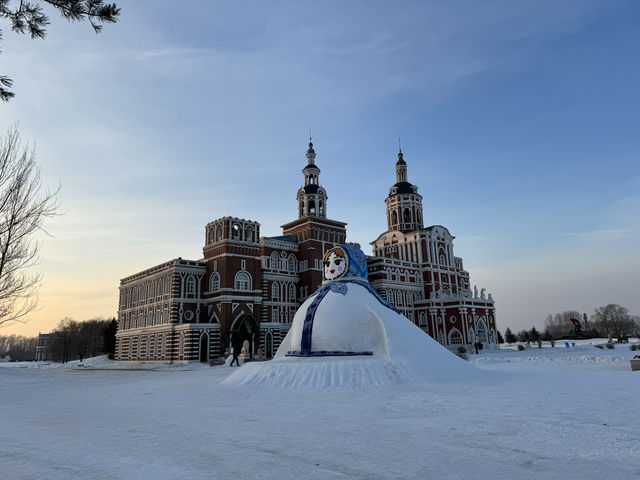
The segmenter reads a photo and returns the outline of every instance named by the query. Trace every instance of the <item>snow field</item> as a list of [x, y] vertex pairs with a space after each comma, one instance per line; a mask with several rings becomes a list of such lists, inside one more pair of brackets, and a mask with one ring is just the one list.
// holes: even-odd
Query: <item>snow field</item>
[[573, 349], [534, 348], [521, 352], [508, 350], [471, 356], [471, 363], [481, 375], [474, 379], [360, 386], [345, 382], [347, 387], [318, 388], [313, 382], [279, 388], [263, 384], [224, 384], [229, 374], [256, 367], [251, 362], [241, 367], [165, 366], [150, 364], [116, 365], [140, 370], [110, 369], [114, 364], [105, 359], [88, 359], [83, 367], [48, 365], [41, 368], [20, 368], [15, 364], [0, 365], [0, 479], [127, 479], [217, 479], [240, 478], [283, 479], [388, 479], [392, 478], [487, 479], [634, 479], [640, 476], [640, 422], [636, 413], [640, 394], [640, 372], [631, 372], [628, 361], [634, 354], [623, 344], [610, 351], [580, 345]]

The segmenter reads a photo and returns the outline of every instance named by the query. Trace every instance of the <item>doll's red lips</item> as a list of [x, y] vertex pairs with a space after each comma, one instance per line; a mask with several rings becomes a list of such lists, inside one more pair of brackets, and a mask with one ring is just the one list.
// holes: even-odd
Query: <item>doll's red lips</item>
[[335, 270], [330, 270], [330, 273], [335, 273]]

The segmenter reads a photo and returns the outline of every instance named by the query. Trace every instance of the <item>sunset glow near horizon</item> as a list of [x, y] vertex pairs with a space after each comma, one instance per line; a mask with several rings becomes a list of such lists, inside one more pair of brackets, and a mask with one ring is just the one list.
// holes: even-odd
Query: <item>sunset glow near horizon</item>
[[119, 279], [174, 258], [201, 259], [205, 224], [228, 215], [259, 221], [262, 236], [281, 235], [280, 225], [297, 218], [296, 193], [301, 184], [310, 127], [322, 184], [328, 192], [327, 217], [347, 223], [347, 238], [371, 254], [369, 243], [386, 229], [384, 200], [394, 182], [399, 136], [410, 179], [424, 198], [424, 225], [444, 224], [455, 237], [455, 252], [471, 275], [471, 283], [494, 294], [498, 330], [543, 327], [546, 314], [575, 309], [590, 315], [596, 307], [616, 302], [640, 316], [640, 250], [637, 238], [640, 231], [640, 29], [639, 1], [443, 2], [318, 2], [233, 3], [192, 1], [188, 10], [172, 1], [117, 2], [122, 9], [121, 19], [95, 36], [88, 24], [69, 24], [53, 12], [45, 41], [18, 35], [2, 24], [2, 72], [13, 78], [16, 98], [0, 105], [0, 130], [18, 124], [24, 142], [34, 143], [45, 186], [54, 189], [60, 184], [61, 213], [46, 225], [50, 236], [42, 235], [40, 308], [27, 323], [0, 328], [0, 335], [48, 333], [63, 318], [116, 317]]

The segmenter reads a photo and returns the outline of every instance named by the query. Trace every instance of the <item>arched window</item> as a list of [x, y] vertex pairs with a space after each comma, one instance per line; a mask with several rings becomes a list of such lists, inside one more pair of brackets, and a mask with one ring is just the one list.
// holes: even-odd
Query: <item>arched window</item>
[[210, 291], [213, 292], [218, 291], [220, 288], [220, 275], [216, 272], [215, 272], [211, 275], [210, 280]]
[[237, 224], [233, 224], [232, 229], [232, 239], [236, 240], [240, 240], [241, 238], [240, 234], [241, 232], [240, 226]]
[[222, 224], [218, 224], [216, 228], [216, 231], [215, 240], [218, 241], [222, 240], [223, 234]]
[[279, 259], [278, 253], [274, 252], [271, 255], [271, 269], [276, 270], [280, 270]]
[[409, 223], [411, 220], [411, 213], [409, 209], [407, 208], [405, 208], [403, 214], [405, 223]]
[[291, 254], [288, 258], [288, 270], [291, 272], [295, 272], [296, 270], [296, 260], [294, 256], [292, 255]]
[[195, 278], [191, 275], [187, 278], [185, 288], [185, 295], [188, 296], [195, 296], [196, 287]]
[[273, 282], [272, 287], [272, 300], [279, 300], [279, 286], [278, 282]]
[[446, 264], [446, 260], [445, 255], [441, 253], [439, 259], [439, 261], [441, 265], [445, 265]]
[[301, 218], [304, 214], [304, 202], [301, 201], [299, 204], [299, 215]]
[[478, 321], [477, 326], [477, 340], [482, 343], [484, 344], [488, 343], [488, 339], [487, 330], [486, 324], [482, 318]]
[[454, 345], [461, 345], [463, 342], [462, 336], [460, 332], [456, 329], [453, 329], [449, 334], [449, 344]]
[[238, 272], [235, 278], [235, 290], [250, 290], [251, 286], [251, 278], [247, 272], [240, 271], [242, 272]]
[[289, 301], [291, 302], [295, 302], [296, 300], [296, 292], [295, 287], [292, 283], [289, 287]]
[[316, 210], [315, 201], [313, 200], [309, 200], [309, 213], [310, 215], [314, 215], [316, 214]]
[[392, 225], [396, 225], [398, 222], [398, 218], [396, 210], [392, 211], [392, 216], [391, 214], [392, 222], [391, 220]]
[[252, 242], [254, 241], [253, 236], [253, 228], [250, 226], [248, 226], [245, 230], [244, 235], [244, 239], [247, 241]]
[[425, 326], [427, 325], [426, 316], [424, 312], [421, 312], [419, 316], [419, 320], [420, 326]]
[[321, 199], [319, 202], [319, 213], [320, 215], [324, 215], [324, 203]]

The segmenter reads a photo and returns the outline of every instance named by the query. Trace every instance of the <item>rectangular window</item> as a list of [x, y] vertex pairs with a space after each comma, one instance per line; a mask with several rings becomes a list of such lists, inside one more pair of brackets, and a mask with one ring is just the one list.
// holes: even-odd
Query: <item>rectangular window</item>
[[272, 317], [271, 321], [274, 322], [279, 322], [279, 312], [277, 307], [273, 307], [272, 310]]
[[246, 269], [246, 260], [241, 260], [241, 269], [244, 270]]

